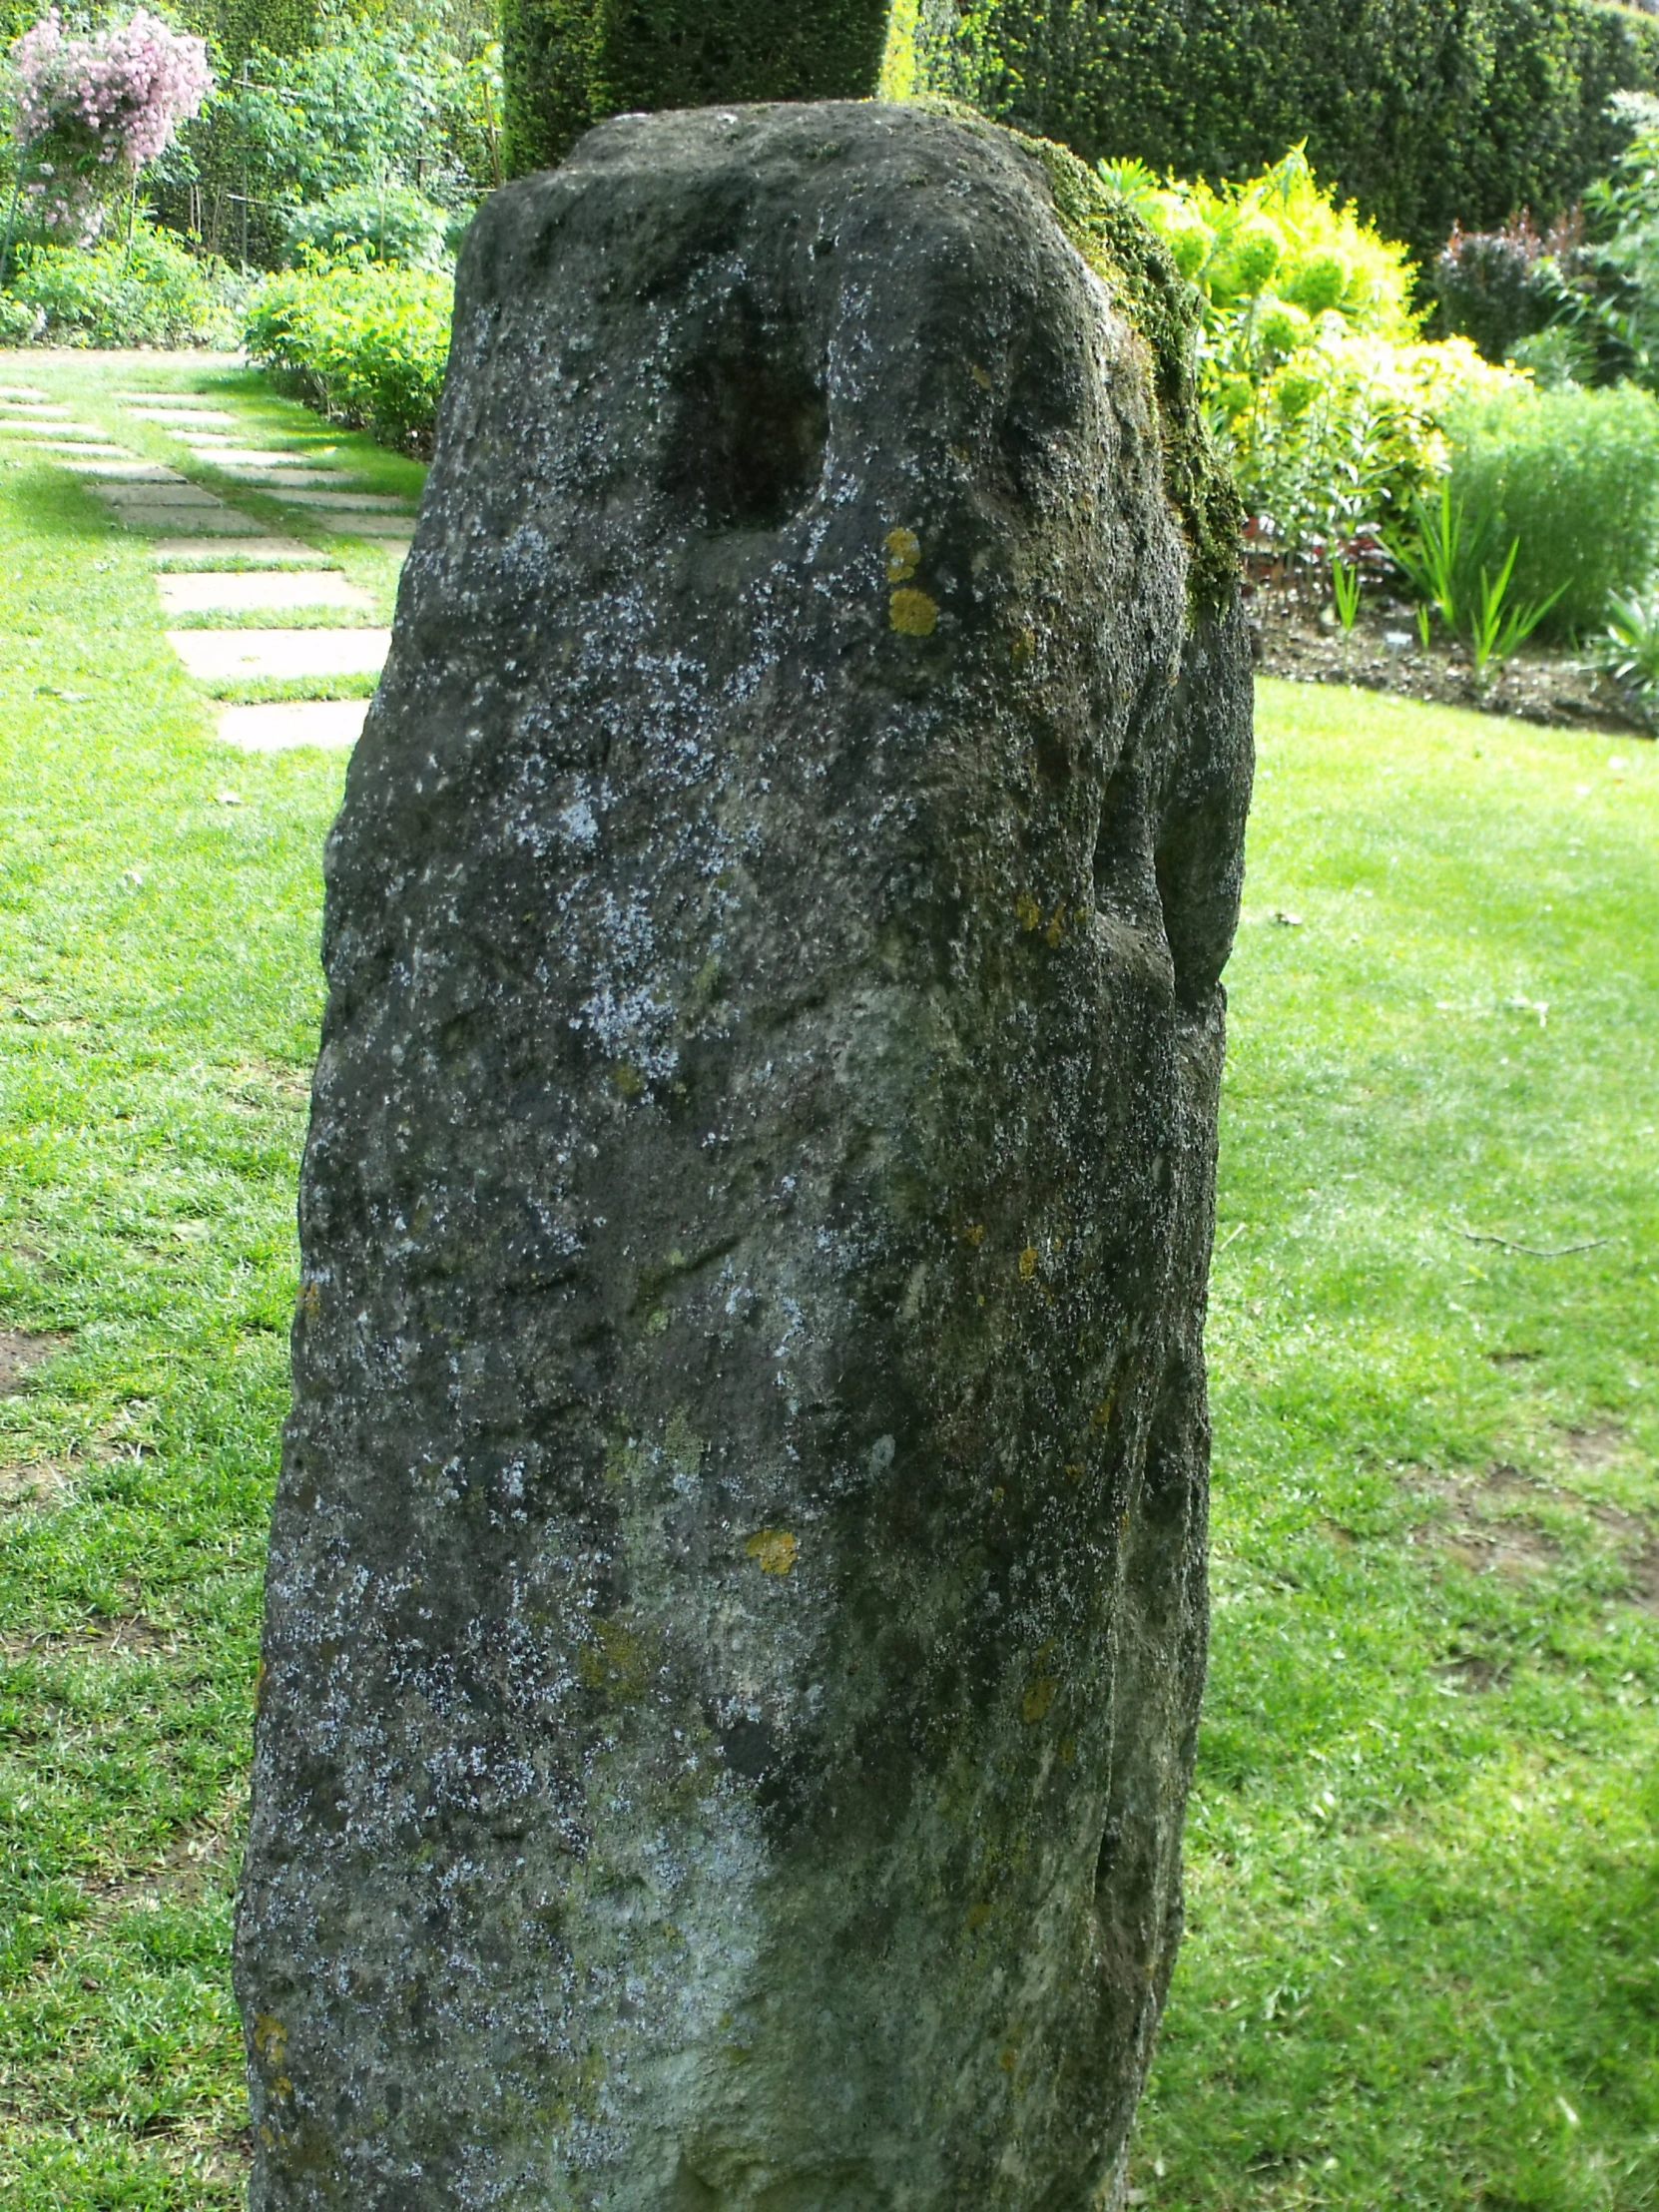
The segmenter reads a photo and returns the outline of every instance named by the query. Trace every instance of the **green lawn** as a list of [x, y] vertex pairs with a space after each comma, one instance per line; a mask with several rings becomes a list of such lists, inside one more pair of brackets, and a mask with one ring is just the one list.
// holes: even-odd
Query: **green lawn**
[[[1634, 2208], [1659, 2204], [1658, 1382], [1654, 1320], [1659, 1102], [1659, 761], [1650, 749], [1290, 687], [1263, 686], [1261, 783], [1234, 1001], [1214, 1319], [1217, 1594], [1212, 1686], [1190, 1837], [1192, 1921], [1136, 2156], [1134, 2188], [1163, 2207]], [[242, 2110], [226, 1954], [258, 1624], [259, 1557], [283, 1400], [294, 1176], [315, 1021], [318, 852], [342, 775], [334, 758], [240, 759], [212, 743], [207, 705], [170, 656], [142, 551], [49, 469], [0, 468], [0, 1356], [51, 1354], [0, 1402], [0, 2199], [20, 2212], [200, 2212], [237, 2201]]]

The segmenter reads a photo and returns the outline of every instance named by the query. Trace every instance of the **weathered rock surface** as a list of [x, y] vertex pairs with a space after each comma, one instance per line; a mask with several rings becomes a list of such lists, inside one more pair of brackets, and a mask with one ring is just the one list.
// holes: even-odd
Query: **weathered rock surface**
[[1071, 2212], [1111, 2203], [1179, 1928], [1179, 1836], [1204, 1659], [1207, 1429], [1201, 1345], [1223, 1009], [1249, 775], [1249, 656], [1230, 585], [1202, 542], [1201, 467], [1177, 322], [1142, 342], [1121, 309], [1174, 294], [1076, 228], [1088, 181], [994, 130], [905, 110], [850, 105], [621, 119], [590, 134], [565, 168], [500, 192], [473, 226], [460, 274], [452, 372], [384, 680], [353, 761], [327, 859], [327, 1015], [303, 1179], [294, 1400], [273, 1534], [252, 1830], [237, 1946], [258, 2124], [254, 2211]]

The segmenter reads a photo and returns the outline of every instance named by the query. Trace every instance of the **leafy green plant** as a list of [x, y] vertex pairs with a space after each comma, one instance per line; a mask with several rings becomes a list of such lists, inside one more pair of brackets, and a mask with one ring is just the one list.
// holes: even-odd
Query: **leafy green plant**
[[1612, 597], [1608, 628], [1598, 647], [1598, 658], [1622, 688], [1631, 707], [1646, 729], [1659, 728], [1659, 590], [1651, 584], [1641, 591]]
[[281, 386], [310, 399], [336, 419], [368, 428], [379, 441], [416, 452], [427, 449], [447, 361], [453, 279], [450, 273], [347, 263], [280, 274], [262, 280], [251, 296], [243, 328], [249, 357], [272, 370]]
[[[1449, 485], [1442, 483], [1437, 500], [1431, 502], [1419, 493], [1412, 502], [1410, 531], [1385, 536], [1385, 549], [1426, 606], [1437, 610], [1448, 629], [1456, 630], [1463, 594], [1463, 576], [1460, 555], [1464, 540], [1463, 506], [1452, 499]], [[1424, 645], [1428, 641], [1419, 623]]]
[[1470, 550], [1484, 545], [1489, 536], [1489, 518], [1477, 517], [1471, 525], [1463, 503], [1446, 481], [1433, 501], [1419, 494], [1412, 506], [1411, 530], [1386, 537], [1386, 552], [1419, 596], [1418, 633], [1425, 650], [1429, 641], [1430, 611], [1437, 612], [1448, 632], [1465, 634], [1477, 677], [1483, 678], [1490, 661], [1507, 659], [1542, 622], [1560, 596], [1562, 586], [1541, 602], [1523, 602], [1510, 593], [1521, 540], [1513, 538], [1494, 576], [1489, 564], [1473, 562]]
[[435, 266], [444, 256], [449, 214], [410, 188], [388, 184], [377, 186], [353, 186], [289, 211], [285, 224], [284, 251], [288, 261], [359, 259], [419, 268]]
[[139, 218], [126, 242], [116, 239], [93, 250], [37, 245], [19, 248], [9, 285], [13, 323], [27, 313], [30, 330], [52, 342], [99, 347], [208, 345], [234, 343], [238, 309], [245, 287], [224, 264], [189, 253], [174, 236]]
[[1481, 568], [1477, 596], [1468, 613], [1468, 635], [1476, 676], [1482, 680], [1492, 659], [1505, 660], [1536, 629], [1565, 588], [1561, 587], [1543, 603], [1525, 604], [1509, 599], [1508, 593], [1520, 544], [1518, 537], [1512, 543], [1494, 580], [1486, 568]]
[[1433, 344], [1420, 339], [1407, 255], [1319, 183], [1300, 146], [1253, 179], [1217, 186], [1173, 180], [1158, 186], [1139, 162], [1102, 163], [1100, 179], [1157, 230], [1199, 293], [1204, 317], [1200, 376], [1214, 434], [1228, 452], [1247, 508], [1279, 556], [1302, 556], [1322, 542], [1347, 540], [1364, 524], [1398, 521], [1445, 470], [1445, 416], [1465, 395], [1515, 386], [1515, 372], [1487, 364], [1464, 337]]
[[1638, 588], [1653, 571], [1659, 552], [1659, 401], [1632, 385], [1600, 390], [1515, 388], [1465, 396], [1447, 415], [1448, 490], [1467, 520], [1461, 559], [1465, 600], [1483, 567], [1496, 573], [1512, 540], [1521, 541], [1512, 579], [1515, 598], [1528, 604], [1550, 603], [1546, 626], [1557, 635], [1593, 636], [1604, 627], [1613, 596]]
[[1358, 614], [1361, 595], [1361, 574], [1358, 565], [1337, 553], [1332, 554], [1330, 566], [1333, 602], [1340, 626], [1345, 634], [1352, 633]]
[[1413, 276], [1406, 248], [1385, 239], [1353, 208], [1339, 203], [1334, 188], [1320, 185], [1302, 144], [1256, 176], [1214, 187], [1204, 181], [1170, 180], [1163, 188], [1149, 189], [1149, 174], [1140, 163], [1100, 164], [1102, 179], [1129, 199], [1166, 240], [1181, 272], [1200, 288], [1212, 327], [1235, 310], [1244, 310], [1255, 327], [1274, 319], [1275, 328], [1256, 331], [1273, 351], [1287, 352], [1313, 335], [1316, 318], [1333, 313], [1347, 329], [1372, 332], [1402, 342], [1415, 338], [1419, 319], [1411, 305]]

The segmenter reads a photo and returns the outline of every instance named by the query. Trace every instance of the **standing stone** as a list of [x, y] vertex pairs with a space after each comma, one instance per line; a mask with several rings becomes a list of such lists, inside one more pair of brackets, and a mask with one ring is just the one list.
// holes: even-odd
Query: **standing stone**
[[390, 649], [327, 852], [327, 1013], [303, 1177], [293, 1404], [272, 1542], [253, 1815], [237, 1946], [258, 2135], [253, 2212], [1078, 2212], [1122, 2197], [1125, 2141], [1180, 1929], [1179, 1838], [1204, 1661], [1207, 1435], [1202, 1341], [1224, 996], [1249, 777], [1249, 657], [1230, 575], [1232, 513], [1197, 429], [1187, 329], [1167, 262], [1067, 156], [935, 114], [853, 104], [620, 119], [485, 207], [466, 244], [438, 443]]

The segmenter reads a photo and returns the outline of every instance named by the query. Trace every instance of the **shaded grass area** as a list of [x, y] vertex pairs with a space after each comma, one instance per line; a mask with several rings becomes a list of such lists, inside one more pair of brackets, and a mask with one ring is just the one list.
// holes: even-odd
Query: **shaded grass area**
[[285, 1339], [293, 1270], [292, 1192], [319, 998], [315, 954], [320, 836], [337, 797], [340, 763], [319, 755], [246, 762], [211, 741], [209, 712], [168, 648], [145, 549], [72, 480], [39, 464], [0, 470], [0, 2201], [20, 2212], [227, 2207], [240, 2198], [245, 2114], [225, 1957], [257, 1651], [260, 1558], [285, 1389]]
[[1215, 1637], [1189, 1844], [1189, 1928], [1138, 2142], [1134, 2179], [1148, 2204], [1176, 2207], [1637, 2208], [1659, 2202], [1659, 763], [1652, 750], [1335, 692], [1266, 684], [1245, 924], [1234, 966], [1211, 1346], [1215, 1412]]
[[[1213, 1674], [1190, 1836], [1192, 1922], [1136, 2153], [1144, 2202], [1202, 2212], [1245, 2206], [1635, 2208], [1659, 2202], [1659, 1917], [1653, 1784], [1659, 1663], [1654, 1292], [1659, 766], [1651, 752], [1365, 698], [1268, 685], [1246, 924], [1235, 963], [1214, 1321], [1217, 1600]], [[293, 1185], [316, 1018], [317, 861], [342, 766], [324, 755], [243, 760], [212, 743], [209, 709], [166, 645], [145, 549], [78, 486], [40, 464], [0, 468], [0, 2199], [24, 2212], [196, 2212], [238, 2201], [244, 2109], [226, 1959], [256, 1655], [261, 1550], [284, 1397]], [[351, 556], [388, 596], [395, 565], [368, 546]], [[109, 379], [201, 384], [201, 363]], [[271, 435], [305, 418], [274, 402]]]

